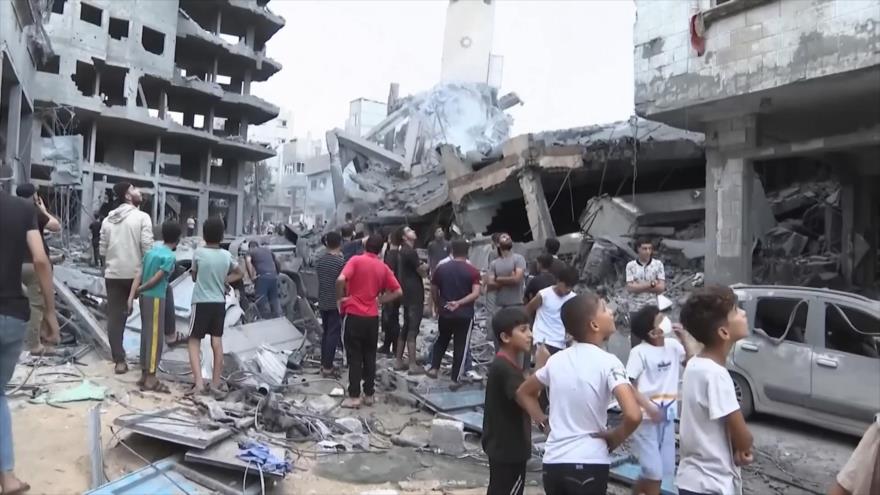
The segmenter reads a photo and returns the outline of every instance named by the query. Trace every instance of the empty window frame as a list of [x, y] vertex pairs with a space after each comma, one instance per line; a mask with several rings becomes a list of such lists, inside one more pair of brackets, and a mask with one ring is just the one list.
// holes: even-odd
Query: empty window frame
[[85, 22], [98, 26], [102, 26], [102, 16], [103, 12], [100, 8], [90, 5], [86, 3], [82, 2], [80, 5], [80, 19]]
[[806, 300], [792, 298], [772, 297], [758, 298], [754, 323], [754, 328], [763, 330], [772, 339], [783, 339], [791, 342], [806, 343], [808, 304]]
[[830, 303], [825, 303], [825, 346], [829, 349], [872, 358], [880, 358], [880, 318], [847, 306]]
[[162, 55], [164, 52], [165, 34], [145, 26], [143, 26], [141, 39], [142, 45], [146, 51], [158, 55]]
[[108, 32], [111, 38], [115, 39], [120, 40], [129, 36], [129, 24], [128, 20], [110, 17], [109, 21]]
[[53, 0], [51, 5], [51, 9], [52, 13], [61, 14], [63, 14], [64, 10], [64, 7], [67, 1], [68, 0]]
[[302, 174], [303, 172], [304, 174], [304, 163], [302, 162], [297, 162], [295, 165], [296, 169], [296, 173]]

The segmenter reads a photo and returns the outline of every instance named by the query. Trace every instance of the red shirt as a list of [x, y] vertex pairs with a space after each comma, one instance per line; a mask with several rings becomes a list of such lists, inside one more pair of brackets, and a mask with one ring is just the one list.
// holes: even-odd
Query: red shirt
[[366, 317], [378, 317], [377, 297], [383, 292], [393, 292], [400, 289], [400, 284], [388, 266], [373, 253], [365, 253], [353, 257], [346, 263], [340, 275], [345, 276], [348, 297], [343, 304], [341, 310], [343, 314]]

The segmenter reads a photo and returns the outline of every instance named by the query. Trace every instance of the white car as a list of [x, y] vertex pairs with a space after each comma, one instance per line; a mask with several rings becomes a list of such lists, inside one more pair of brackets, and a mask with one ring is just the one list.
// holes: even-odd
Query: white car
[[802, 287], [735, 285], [733, 289], [739, 298], [739, 304], [748, 314], [750, 335], [736, 344], [727, 361], [727, 366], [734, 380], [742, 411], [746, 417], [755, 412], [790, 418], [832, 430], [860, 436], [880, 410], [880, 301], [845, 292]]

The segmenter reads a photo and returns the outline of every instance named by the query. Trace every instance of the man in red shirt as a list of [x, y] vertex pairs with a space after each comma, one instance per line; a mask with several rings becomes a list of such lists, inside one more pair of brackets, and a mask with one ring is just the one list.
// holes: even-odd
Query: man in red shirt
[[343, 342], [349, 365], [349, 397], [343, 401], [342, 408], [358, 408], [361, 404], [361, 383], [363, 379], [364, 405], [369, 406], [373, 404], [379, 324], [378, 305], [392, 302], [402, 297], [402, 290], [398, 281], [388, 266], [378, 257], [384, 241], [381, 235], [373, 234], [365, 241], [365, 254], [353, 256], [346, 264], [336, 282], [336, 291], [340, 314], [343, 315]]

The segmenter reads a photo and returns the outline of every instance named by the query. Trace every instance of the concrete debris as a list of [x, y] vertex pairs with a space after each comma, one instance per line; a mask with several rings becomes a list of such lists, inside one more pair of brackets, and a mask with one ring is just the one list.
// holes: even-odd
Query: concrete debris
[[191, 410], [179, 406], [143, 413], [136, 413], [116, 418], [114, 424], [145, 436], [155, 438], [173, 443], [200, 449], [204, 449], [232, 435], [233, 431], [218, 424], [207, 421]]
[[464, 442], [464, 424], [459, 421], [444, 419], [434, 419], [431, 425], [430, 446], [438, 449], [442, 452], [453, 455], [459, 455], [465, 452], [466, 448]]

